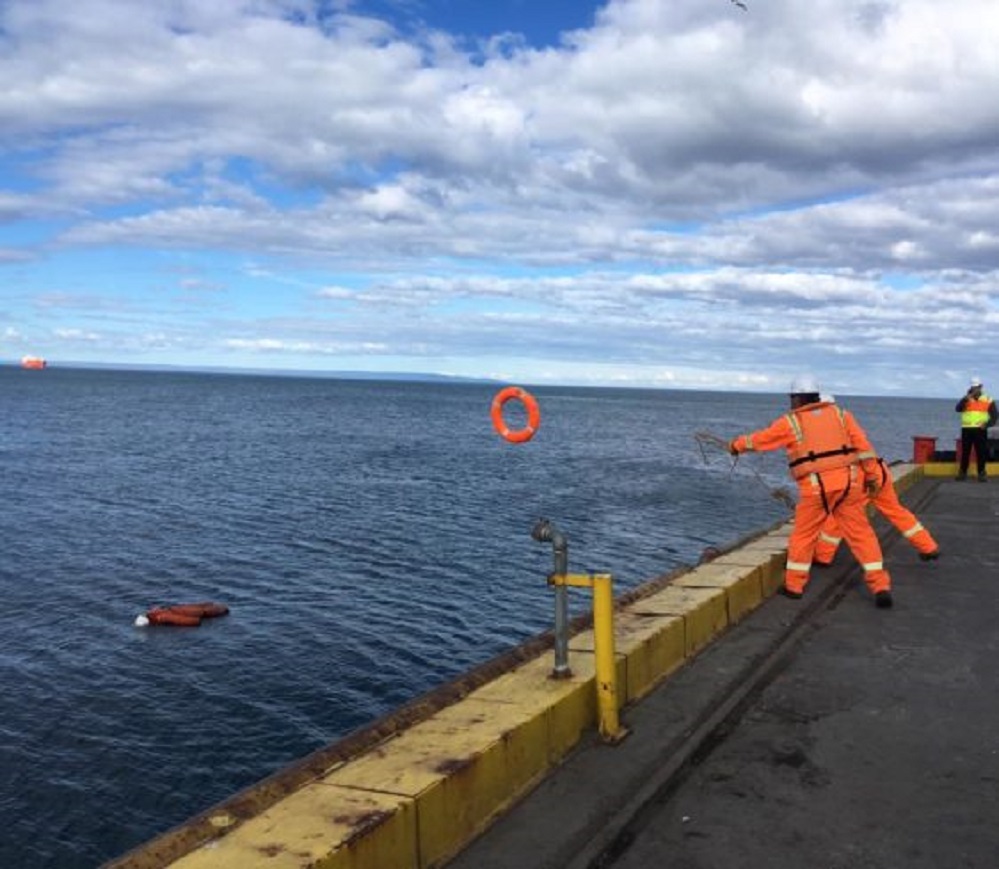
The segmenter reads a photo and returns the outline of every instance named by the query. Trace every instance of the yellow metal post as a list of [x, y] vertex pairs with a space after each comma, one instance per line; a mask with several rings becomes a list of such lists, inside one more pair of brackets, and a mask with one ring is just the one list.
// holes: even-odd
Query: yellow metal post
[[565, 574], [550, 576], [549, 581], [557, 586], [587, 587], [593, 589], [593, 610], [595, 675], [600, 735], [604, 742], [618, 743], [628, 735], [628, 730], [621, 726], [618, 713], [616, 675], [616, 657], [613, 618], [613, 593], [612, 576], [608, 574]]
[[620, 726], [617, 703], [615, 642], [613, 620], [613, 601], [612, 578], [610, 574], [599, 574], [593, 576], [593, 611], [596, 685], [601, 738], [606, 742], [617, 742], [626, 735]]

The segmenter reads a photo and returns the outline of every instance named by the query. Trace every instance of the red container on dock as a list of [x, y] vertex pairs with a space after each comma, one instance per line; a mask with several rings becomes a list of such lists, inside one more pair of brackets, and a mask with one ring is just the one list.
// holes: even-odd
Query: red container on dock
[[936, 437], [924, 436], [913, 436], [913, 462], [917, 464], [922, 464], [931, 461], [936, 448]]

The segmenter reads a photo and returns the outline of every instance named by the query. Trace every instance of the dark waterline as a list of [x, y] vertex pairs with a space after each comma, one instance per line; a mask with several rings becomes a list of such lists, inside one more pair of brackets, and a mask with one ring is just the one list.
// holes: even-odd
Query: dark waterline
[[[0, 725], [0, 866], [91, 868], [427, 690], [551, 626], [552, 601], [544, 580], [552, 553], [528, 537], [535, 518], [549, 516], [569, 535], [571, 568], [612, 572], [619, 592], [695, 560], [707, 545], [723, 544], [788, 515], [766, 488], [788, 485], [780, 456], [754, 456], [735, 466], [722, 454], [705, 464], [691, 434], [704, 429], [726, 436], [763, 424], [785, 409], [781, 396], [548, 387], [534, 389], [542, 407], [542, 430], [528, 445], [510, 446], [494, 435], [487, 410], [496, 386], [201, 374], [51, 369], [35, 373], [0, 367], [3, 558], [0, 562], [0, 686], [6, 699]], [[942, 399], [845, 399], [887, 459], [909, 458], [914, 433], [953, 437], [953, 404]], [[209, 599], [226, 602], [233, 614], [193, 630], [135, 629], [133, 617], [158, 603]], [[573, 596], [576, 611], [589, 603], [582, 593]]]

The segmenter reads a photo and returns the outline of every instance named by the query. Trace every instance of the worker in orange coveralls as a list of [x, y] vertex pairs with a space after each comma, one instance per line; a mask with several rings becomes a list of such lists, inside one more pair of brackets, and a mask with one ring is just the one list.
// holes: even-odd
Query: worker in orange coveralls
[[728, 445], [733, 456], [746, 452], [786, 448], [791, 473], [798, 484], [800, 496], [796, 507], [793, 528], [789, 541], [784, 584], [780, 592], [789, 598], [801, 598], [808, 581], [818, 535], [828, 516], [835, 517], [850, 548], [863, 568], [865, 580], [878, 608], [892, 607], [891, 579], [884, 567], [880, 545], [866, 514], [867, 497], [876, 495], [880, 482], [876, 456], [863, 429], [850, 413], [837, 405], [821, 401], [818, 383], [812, 375], [801, 375], [792, 382], [790, 393], [791, 412], [777, 419], [764, 429], [734, 438]]
[[[893, 475], [885, 460], [879, 457], [877, 461], [880, 475], [880, 485], [877, 494], [869, 501], [901, 534], [917, 551], [921, 560], [930, 561], [939, 558], [939, 548], [936, 541], [915, 515], [900, 502], [893, 481]], [[841, 542], [842, 536], [836, 516], [829, 515], [821, 528], [813, 557], [813, 565], [825, 567], [831, 563]], [[834, 396], [822, 394], [820, 400], [835, 404]]]

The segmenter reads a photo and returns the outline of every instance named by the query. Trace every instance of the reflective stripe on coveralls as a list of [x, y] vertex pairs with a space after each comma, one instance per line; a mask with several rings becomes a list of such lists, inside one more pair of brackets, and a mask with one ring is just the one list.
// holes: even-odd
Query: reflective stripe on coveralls
[[834, 528], [838, 531], [838, 524], [834, 517], [830, 516], [819, 535], [814, 552], [813, 563], [821, 565], [828, 565], [834, 560], [836, 552], [842, 541], [842, 537], [829, 534], [830, 530]]

